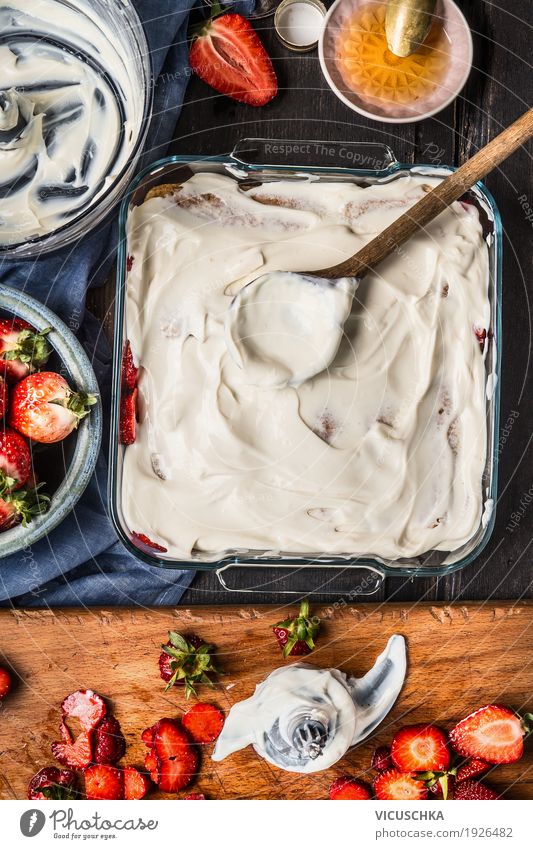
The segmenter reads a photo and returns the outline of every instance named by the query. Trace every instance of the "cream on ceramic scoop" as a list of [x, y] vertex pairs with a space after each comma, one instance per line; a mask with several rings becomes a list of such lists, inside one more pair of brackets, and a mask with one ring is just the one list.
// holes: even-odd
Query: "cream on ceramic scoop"
[[[483, 512], [482, 485], [486, 439], [484, 362], [473, 328], [489, 327], [488, 256], [476, 210], [457, 203], [360, 282], [333, 361], [311, 379], [255, 386], [228, 350], [226, 325], [232, 299], [246, 284], [270, 272], [320, 269], [352, 255], [438, 181], [431, 177], [409, 176], [364, 188], [348, 182], [279, 181], [243, 191], [229, 175], [197, 173], [169, 197], [153, 197], [130, 211], [127, 248], [133, 263], [127, 279], [127, 329], [135, 360], [140, 363], [140, 420], [136, 442], [125, 450], [122, 490], [123, 513], [130, 531], [143, 532], [177, 558], [202, 557], [213, 560], [227, 549], [369, 554], [390, 559], [419, 555], [432, 549], [455, 550], [476, 532]], [[317, 334], [313, 342], [316, 352], [329, 343]], [[280, 342], [280, 357], [285, 362], [289, 350]]]

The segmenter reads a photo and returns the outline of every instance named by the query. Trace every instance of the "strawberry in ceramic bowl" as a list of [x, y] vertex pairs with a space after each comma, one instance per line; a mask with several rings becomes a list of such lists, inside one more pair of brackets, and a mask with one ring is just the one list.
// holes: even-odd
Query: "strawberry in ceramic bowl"
[[69, 436], [79, 423], [89, 412], [89, 407], [97, 403], [97, 397], [89, 393], [77, 392], [72, 390], [67, 382], [61, 375], [54, 372], [39, 372], [28, 376], [18, 383], [12, 391], [9, 415], [9, 424], [33, 442], [48, 443], [59, 442]]
[[[57, 526], [73, 508], [87, 485], [94, 471], [101, 441], [102, 423], [98, 384], [86, 353], [70, 329], [49, 309], [24, 292], [0, 284], [0, 403], [0, 449], [0, 558], [30, 546]], [[31, 428], [21, 419], [27, 412], [20, 383], [26, 380], [41, 382], [44, 367], [47, 373], [55, 373], [53, 397], [35, 399], [42, 401], [45, 414], [39, 418], [40, 433], [33, 420]], [[83, 405], [91, 411], [84, 416], [77, 403], [81, 395], [91, 396], [98, 400], [91, 405]], [[32, 414], [38, 412], [38, 406], [32, 406]], [[2, 385], [9, 391], [2, 394]]]

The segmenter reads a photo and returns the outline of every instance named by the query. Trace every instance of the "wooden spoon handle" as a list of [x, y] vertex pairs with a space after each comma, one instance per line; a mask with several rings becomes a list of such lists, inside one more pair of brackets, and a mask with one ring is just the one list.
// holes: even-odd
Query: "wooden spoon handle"
[[533, 107], [485, 146], [408, 210], [352, 257], [332, 267], [317, 271], [309, 272], [314, 276], [320, 276], [328, 278], [353, 277], [362, 277], [365, 273], [387, 257], [391, 252], [431, 221], [447, 207], [533, 136]]

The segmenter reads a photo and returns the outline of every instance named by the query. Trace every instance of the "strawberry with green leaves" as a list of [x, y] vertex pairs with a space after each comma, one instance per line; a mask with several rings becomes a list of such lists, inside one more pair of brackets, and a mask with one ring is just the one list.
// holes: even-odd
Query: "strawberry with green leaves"
[[169, 639], [167, 643], [161, 646], [162, 650], [159, 659], [160, 676], [166, 683], [165, 691], [174, 685], [184, 685], [186, 698], [192, 694], [196, 695], [196, 686], [203, 683], [213, 688], [212, 675], [220, 674], [213, 662], [212, 655], [214, 646], [203, 642], [200, 638], [195, 635], [185, 637], [173, 631], [168, 631]]
[[29, 480], [31, 469], [31, 457], [29, 448], [25, 440], [20, 434], [8, 427], [3, 427], [0, 431], [0, 494], [16, 489], [20, 489]]
[[47, 512], [50, 502], [50, 497], [39, 490], [46, 484], [42, 483], [33, 488], [26, 488], [4, 492], [0, 497], [0, 531], [6, 531], [20, 523], [24, 528], [37, 516]]
[[33, 776], [29, 782], [27, 795], [29, 800], [72, 800], [79, 799], [79, 793], [77, 789], [77, 777], [74, 771], [70, 770], [61, 770], [56, 767], [45, 767]]
[[51, 349], [46, 337], [52, 329], [51, 327], [46, 328], [40, 332], [36, 332], [30, 325], [19, 319], [12, 318], [8, 319], [0, 319], [0, 374], [10, 383], [16, 383], [45, 364], [51, 353]]
[[89, 412], [91, 406], [97, 403], [97, 398], [93, 395], [72, 390], [65, 379], [55, 372], [42, 372], [31, 374], [18, 383], [13, 389], [9, 414], [9, 424], [29, 439], [42, 443], [53, 443], [63, 440], [77, 427], [79, 423]]
[[318, 634], [320, 623], [317, 617], [309, 618], [309, 604], [308, 600], [303, 600], [300, 605], [299, 616], [278, 622], [272, 629], [283, 652], [284, 657], [307, 655], [315, 648], [315, 640]]

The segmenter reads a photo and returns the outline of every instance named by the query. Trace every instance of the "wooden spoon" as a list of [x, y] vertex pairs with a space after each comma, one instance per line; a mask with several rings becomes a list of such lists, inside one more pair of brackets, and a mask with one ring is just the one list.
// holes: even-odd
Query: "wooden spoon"
[[301, 273], [309, 276], [331, 279], [346, 277], [362, 277], [413, 235], [435, 218], [477, 182], [508, 157], [533, 136], [533, 107], [482, 148], [472, 157], [378, 235], [352, 257], [336, 265], [324, 269]]

